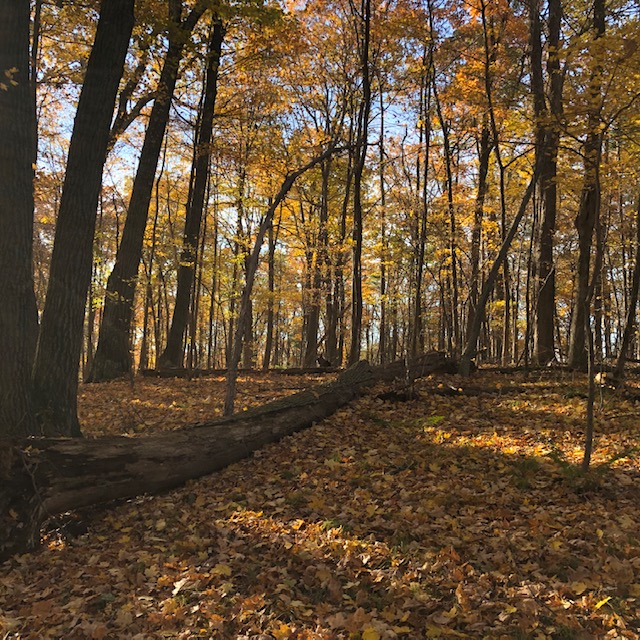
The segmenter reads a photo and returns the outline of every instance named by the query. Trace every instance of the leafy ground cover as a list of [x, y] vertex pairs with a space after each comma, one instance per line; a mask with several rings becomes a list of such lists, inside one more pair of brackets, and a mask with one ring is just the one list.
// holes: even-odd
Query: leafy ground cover
[[[0, 622], [6, 638], [129, 638], [352, 639], [417, 638], [640, 638], [640, 466], [633, 453], [640, 434], [637, 404], [617, 392], [603, 388], [598, 399], [595, 471], [585, 478], [575, 470], [582, 454], [585, 380], [558, 373], [528, 378], [482, 372], [471, 383], [487, 392], [472, 396], [439, 394], [467, 384], [455, 377], [425, 379], [416, 385], [420, 396], [408, 402], [385, 402], [376, 397], [380, 388], [312, 428], [263, 449], [252, 458], [165, 495], [142, 498], [86, 515], [88, 531], [65, 541], [52, 534], [42, 552], [17, 557], [0, 567]], [[89, 434], [149, 431], [203, 419], [220, 410], [222, 380], [142, 381], [131, 388], [122, 383], [84, 387], [80, 404]], [[245, 404], [263, 402], [313, 380], [262, 376], [242, 382]]]

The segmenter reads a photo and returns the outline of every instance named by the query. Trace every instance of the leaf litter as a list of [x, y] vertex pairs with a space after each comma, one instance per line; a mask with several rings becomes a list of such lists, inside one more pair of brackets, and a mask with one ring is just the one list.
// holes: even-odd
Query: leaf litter
[[[483, 372], [473, 380], [487, 391], [473, 396], [435, 394], [443, 385], [463, 390], [466, 382], [452, 375], [419, 381], [415, 400], [397, 403], [380, 401], [374, 390], [325, 421], [257, 452], [253, 457], [164, 495], [140, 498], [86, 514], [87, 532], [67, 539], [51, 536], [42, 552], [18, 556], [0, 567], [0, 626], [6, 639], [78, 638], [101, 639], [209, 638], [268, 639], [506, 638], [561, 639], [640, 638], [640, 467], [632, 452], [638, 441], [637, 405], [615, 391], [604, 389], [599, 399], [594, 470], [588, 475], [579, 474], [584, 418], [584, 379], [547, 374], [538, 379]], [[221, 410], [223, 383], [221, 378], [190, 381], [162, 380], [83, 386], [80, 407], [89, 436], [155, 431], [211, 417]], [[258, 404], [316, 382], [308, 378], [283, 379], [277, 376], [243, 377], [241, 402]]]

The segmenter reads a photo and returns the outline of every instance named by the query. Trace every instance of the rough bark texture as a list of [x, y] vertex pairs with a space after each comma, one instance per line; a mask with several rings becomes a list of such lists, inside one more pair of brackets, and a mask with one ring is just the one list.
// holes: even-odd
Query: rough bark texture
[[41, 430], [43, 435], [80, 435], [80, 429], [77, 417], [77, 387], [87, 293], [91, 279], [95, 222], [103, 169], [116, 97], [134, 21], [134, 0], [103, 0], [94, 43], [91, 52], [74, 122], [58, 216], [47, 291], [34, 367], [33, 390]]
[[553, 250], [557, 208], [557, 158], [560, 139], [559, 124], [562, 113], [563, 76], [561, 72], [558, 51], [560, 37], [562, 6], [559, 0], [549, 0], [549, 32], [547, 40], [548, 53], [547, 66], [550, 94], [548, 107], [545, 92], [543, 65], [542, 30], [539, 0], [532, 0], [529, 7], [530, 15], [531, 68], [533, 101], [537, 124], [536, 151], [540, 164], [539, 186], [541, 194], [542, 211], [536, 259], [537, 267], [537, 295], [534, 352], [536, 363], [544, 365], [554, 359], [555, 275]]
[[257, 408], [214, 421], [191, 426], [177, 431], [139, 438], [109, 437], [93, 440], [48, 438], [0, 441], [0, 560], [38, 545], [40, 524], [47, 518], [74, 509], [148, 493], [157, 493], [180, 485], [188, 480], [211, 473], [248, 456], [263, 445], [305, 428], [327, 417], [360, 395], [367, 386], [379, 381], [414, 379], [435, 371], [450, 370], [455, 366], [444, 354], [431, 352], [409, 363], [401, 361], [388, 366], [373, 368], [363, 360], [342, 373], [335, 382], [319, 385]]
[[32, 274], [33, 192], [32, 144], [35, 125], [35, 109], [29, 84], [29, 0], [14, 0], [0, 4], [0, 83], [5, 86], [0, 88], [0, 334], [0, 436], [29, 435], [34, 427], [29, 394], [31, 367], [37, 329], [37, 314]]

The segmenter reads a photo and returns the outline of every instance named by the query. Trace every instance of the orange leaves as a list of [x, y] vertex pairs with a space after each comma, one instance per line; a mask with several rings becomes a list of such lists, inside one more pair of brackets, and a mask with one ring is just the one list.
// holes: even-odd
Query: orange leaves
[[[633, 622], [640, 617], [640, 547], [636, 535], [640, 522], [637, 463], [628, 458], [619, 461], [593, 485], [577, 484], [550, 451], [570, 457], [581, 436], [574, 414], [562, 409], [572, 389], [552, 381], [510, 380], [487, 374], [474, 382], [488, 391], [480, 397], [464, 397], [465, 382], [453, 377], [442, 383], [463, 391], [455, 396], [436, 395], [437, 381], [423, 380], [418, 401], [386, 404], [373, 396], [364, 398], [324, 422], [262, 450], [259, 455], [162, 497], [140, 499], [93, 516], [88, 534], [59, 547], [16, 559], [0, 571], [0, 623], [4, 630], [24, 638], [57, 637], [291, 638], [296, 640], [513, 637], [552, 638], [564, 633], [566, 637], [637, 637]], [[599, 434], [598, 463], [630, 444], [633, 428], [633, 408], [621, 398], [603, 398], [604, 427]], [[174, 396], [167, 404], [191, 405], [190, 398]], [[191, 387], [198, 395], [215, 381], [204, 381]], [[181, 383], [166, 383], [167, 394], [174, 394]], [[247, 377], [243, 385], [267, 385]], [[162, 401], [159, 383], [153, 383], [154, 394]]]

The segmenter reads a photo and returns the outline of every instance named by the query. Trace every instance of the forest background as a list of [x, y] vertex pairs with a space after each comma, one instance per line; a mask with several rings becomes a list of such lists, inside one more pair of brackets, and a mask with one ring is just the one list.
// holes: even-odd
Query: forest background
[[[117, 15], [93, 2], [20, 3], [5, 23], [16, 25], [7, 41], [3, 121], [15, 139], [16, 96], [22, 91], [21, 150], [31, 149], [33, 214], [26, 166], [3, 194], [3, 289], [7, 303], [2, 430], [33, 432], [32, 413], [44, 433], [79, 433], [75, 404], [78, 362], [85, 380], [101, 381], [153, 366], [230, 367], [314, 365], [318, 355], [337, 366], [363, 358], [382, 363], [434, 348], [468, 360], [510, 363], [566, 361], [576, 369], [626, 352], [636, 358], [634, 275], [638, 227], [634, 203], [638, 192], [638, 7], [630, 2], [393, 2], [234, 3], [120, 2]], [[18, 228], [23, 249], [33, 262], [12, 255]], [[9, 153], [1, 157], [9, 178], [17, 165]], [[7, 208], [14, 195], [22, 202], [22, 213]]]

